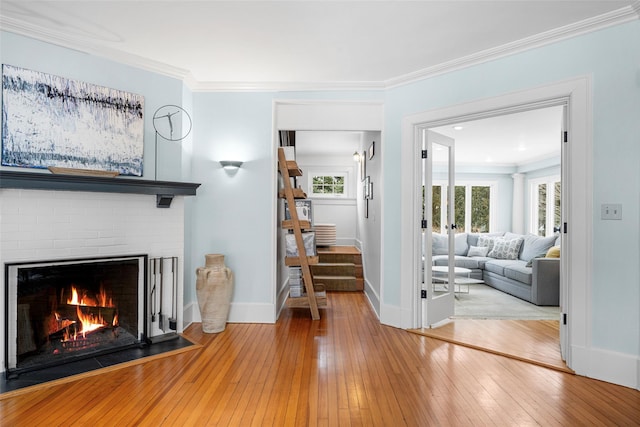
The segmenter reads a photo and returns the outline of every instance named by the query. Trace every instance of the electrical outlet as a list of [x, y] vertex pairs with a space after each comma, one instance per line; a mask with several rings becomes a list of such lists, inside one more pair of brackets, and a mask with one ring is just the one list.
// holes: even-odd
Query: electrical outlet
[[601, 204], [601, 219], [606, 220], [622, 220], [622, 204]]

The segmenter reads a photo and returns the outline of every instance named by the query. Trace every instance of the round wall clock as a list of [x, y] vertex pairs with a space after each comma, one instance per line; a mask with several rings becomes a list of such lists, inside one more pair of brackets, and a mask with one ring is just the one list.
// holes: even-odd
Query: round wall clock
[[156, 132], [159, 135], [163, 138], [170, 141], [179, 141], [185, 138], [190, 133], [192, 126], [192, 121], [190, 116], [182, 107], [175, 105], [164, 105], [156, 110], [153, 116], [153, 125]]

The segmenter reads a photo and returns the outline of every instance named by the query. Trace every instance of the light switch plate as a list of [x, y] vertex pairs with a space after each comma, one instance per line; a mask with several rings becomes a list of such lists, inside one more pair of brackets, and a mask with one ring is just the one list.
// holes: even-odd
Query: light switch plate
[[622, 204], [601, 204], [601, 218], [604, 220], [622, 220]]

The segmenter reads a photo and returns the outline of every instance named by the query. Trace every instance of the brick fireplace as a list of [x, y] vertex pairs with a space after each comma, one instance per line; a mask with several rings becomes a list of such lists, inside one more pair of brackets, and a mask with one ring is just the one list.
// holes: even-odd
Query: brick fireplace
[[[98, 185], [103, 180], [81, 179], [79, 185], [65, 184], [70, 190], [51, 188], [48, 180], [57, 181], [53, 175], [34, 173], [11, 173], [12, 177], [18, 175], [37, 175], [36, 180], [45, 184], [10, 184], [11, 180], [2, 179], [8, 174], [0, 172], [0, 290], [0, 307], [2, 311], [0, 318], [1, 368], [4, 372], [8, 364], [7, 357], [6, 335], [7, 303], [4, 290], [8, 285], [5, 273], [7, 265], [19, 265], [44, 261], [55, 264], [67, 260], [117, 258], [142, 255], [148, 258], [178, 257], [177, 269], [182, 272], [184, 249], [184, 195], [195, 195], [196, 184], [189, 184], [193, 188], [184, 192], [179, 188], [168, 209], [159, 208], [157, 192], [170, 193], [169, 183], [148, 184], [151, 181], [137, 180], [134, 189], [125, 185], [121, 191], [118, 184], [135, 180], [113, 179], [105, 182], [106, 187]], [[183, 280], [179, 274], [176, 286], [177, 332], [182, 332], [183, 326], [182, 310]], [[150, 324], [150, 336], [161, 335], [162, 331], [158, 326]]]

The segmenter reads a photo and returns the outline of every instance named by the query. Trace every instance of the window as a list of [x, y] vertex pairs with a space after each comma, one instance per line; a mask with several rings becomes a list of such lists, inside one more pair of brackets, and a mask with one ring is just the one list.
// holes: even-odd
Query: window
[[[456, 185], [455, 190], [455, 221], [457, 233], [472, 232], [472, 233], [489, 232], [492, 228], [492, 213], [493, 207], [492, 202], [496, 200], [495, 194], [495, 185], [492, 183], [482, 183], [480, 184], [470, 184]], [[447, 198], [448, 194], [446, 185], [434, 183], [432, 197], [432, 231], [438, 233], [442, 233], [443, 231], [441, 224], [448, 224], [446, 216], [447, 208]]]
[[311, 195], [325, 197], [346, 197], [346, 174], [335, 173], [333, 174], [315, 174], [311, 176]]
[[560, 177], [555, 176], [530, 180], [530, 192], [531, 198], [530, 203], [531, 209], [530, 224], [529, 228], [531, 233], [541, 236], [551, 236], [559, 229], [561, 221], [561, 186]]

